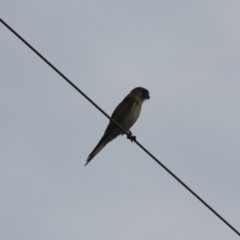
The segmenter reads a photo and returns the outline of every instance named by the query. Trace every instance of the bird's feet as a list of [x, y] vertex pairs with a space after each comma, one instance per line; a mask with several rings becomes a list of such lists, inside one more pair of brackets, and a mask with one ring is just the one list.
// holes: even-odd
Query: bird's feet
[[131, 142], [136, 140], [136, 136], [133, 136], [131, 131], [129, 130], [128, 129], [127, 139], [130, 139], [131, 141]]

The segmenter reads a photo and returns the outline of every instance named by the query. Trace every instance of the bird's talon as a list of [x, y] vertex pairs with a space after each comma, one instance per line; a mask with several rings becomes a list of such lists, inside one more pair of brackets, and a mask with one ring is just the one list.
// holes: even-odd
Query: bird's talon
[[131, 142], [134, 141], [136, 141], [136, 136], [132, 136]]
[[131, 131], [129, 130], [127, 135], [127, 139], [130, 139], [131, 141], [131, 142], [136, 140], [136, 136], [133, 136]]

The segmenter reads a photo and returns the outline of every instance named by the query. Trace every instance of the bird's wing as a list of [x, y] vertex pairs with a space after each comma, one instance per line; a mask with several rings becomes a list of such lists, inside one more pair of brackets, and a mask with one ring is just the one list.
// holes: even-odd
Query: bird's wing
[[[126, 117], [132, 110], [135, 105], [138, 104], [136, 98], [132, 96], [127, 96], [116, 108], [111, 116], [111, 118], [115, 120], [115, 121], [121, 125], [122, 122]], [[114, 123], [110, 121], [108, 126], [105, 131], [105, 133], [106, 135], [114, 129], [118, 128]], [[121, 132], [120, 128], [119, 131]]]
[[121, 123], [122, 119], [124, 119], [131, 111], [133, 107], [137, 104], [137, 100], [136, 97], [131, 96], [127, 96], [116, 108], [113, 113], [111, 117], [112, 118], [116, 121], [116, 122]]

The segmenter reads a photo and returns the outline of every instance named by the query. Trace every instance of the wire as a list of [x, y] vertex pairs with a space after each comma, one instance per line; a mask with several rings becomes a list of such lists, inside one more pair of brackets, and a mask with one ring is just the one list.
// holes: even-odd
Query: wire
[[179, 178], [170, 170], [162, 163], [152, 154], [134, 138], [131, 138], [131, 134], [123, 128], [104, 111], [94, 102], [82, 91], [73, 83], [62, 73], [52, 64], [42, 55], [34, 48], [23, 38], [15, 31], [5, 22], [0, 18], [0, 22], [22, 41], [46, 63], [62, 77], [73, 87], [81, 94], [91, 103], [102, 113], [111, 121], [115, 123], [123, 132], [143, 150], [153, 159], [162, 167], [173, 177], [183, 186], [191, 193], [203, 204], [211, 211], [221, 220], [239, 236], [240, 236], [240, 232], [235, 228], [218, 213], [208, 204], [190, 188]]

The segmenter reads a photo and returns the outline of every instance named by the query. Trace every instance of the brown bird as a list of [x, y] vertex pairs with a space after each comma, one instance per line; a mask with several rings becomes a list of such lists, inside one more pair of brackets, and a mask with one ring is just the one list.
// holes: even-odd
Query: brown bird
[[[131, 135], [130, 129], [137, 120], [140, 114], [141, 110], [142, 104], [145, 100], [150, 99], [149, 92], [147, 89], [141, 87], [137, 87], [132, 90], [123, 100], [116, 108], [111, 116], [112, 120], [113, 119], [120, 125], [130, 133], [130, 136], [128, 136], [132, 141], [135, 137]], [[104, 133], [103, 137], [102, 137], [97, 145], [87, 158], [85, 166], [105, 147], [105, 145], [117, 137], [117, 136], [125, 134], [117, 125], [110, 121]]]

